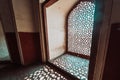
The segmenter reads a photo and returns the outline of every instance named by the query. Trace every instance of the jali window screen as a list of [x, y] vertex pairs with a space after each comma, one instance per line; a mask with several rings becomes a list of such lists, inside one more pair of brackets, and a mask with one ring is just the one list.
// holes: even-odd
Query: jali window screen
[[92, 37], [93, 26], [94, 20], [95, 4], [91, 2], [87, 1], [82, 1], [84, 2], [80, 2], [70, 13], [68, 17], [68, 51], [71, 52], [72, 52], [85, 55], [90, 56], [91, 45]]

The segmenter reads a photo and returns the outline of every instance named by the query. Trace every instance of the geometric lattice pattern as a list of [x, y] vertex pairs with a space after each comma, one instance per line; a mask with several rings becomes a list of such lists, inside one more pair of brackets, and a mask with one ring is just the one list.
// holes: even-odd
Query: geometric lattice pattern
[[25, 77], [24, 80], [68, 80], [60, 74], [55, 71], [48, 66], [46, 65], [44, 66], [43, 66], [38, 70], [37, 70], [33, 73], [28, 76]]
[[92, 35], [93, 27], [94, 19], [95, 5], [94, 3], [86, 1], [82, 2], [80, 2], [72, 11], [69, 15], [68, 20], [68, 51], [73, 52], [80, 54], [86, 55], [90, 56], [91, 43], [92, 39]]
[[89, 60], [88, 60], [78, 57], [67, 54], [65, 54], [51, 61], [50, 62], [62, 69], [67, 72], [71, 74], [81, 80], [88, 80], [88, 72], [89, 64]]

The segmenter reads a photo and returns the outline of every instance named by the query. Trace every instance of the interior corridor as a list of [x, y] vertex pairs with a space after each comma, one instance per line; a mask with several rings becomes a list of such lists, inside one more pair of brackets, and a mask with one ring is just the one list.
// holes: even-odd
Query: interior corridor
[[120, 15], [120, 0], [0, 0], [0, 80], [120, 80], [120, 66], [119, 62], [120, 58]]

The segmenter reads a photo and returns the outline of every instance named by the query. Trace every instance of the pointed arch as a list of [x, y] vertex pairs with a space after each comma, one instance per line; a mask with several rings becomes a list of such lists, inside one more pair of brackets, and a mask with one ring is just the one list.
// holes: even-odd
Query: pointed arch
[[72, 10], [69, 14], [68, 17], [68, 21], [67, 25], [68, 29], [67, 34], [68, 37], [67, 40], [68, 38], [67, 42], [68, 42], [67, 44], [68, 48], [67, 46], [68, 52], [70, 52], [80, 54], [86, 56], [90, 56], [91, 45], [92, 41], [92, 35], [94, 20], [95, 4], [93, 2], [89, 1], [80, 1], [78, 5], [74, 8]]

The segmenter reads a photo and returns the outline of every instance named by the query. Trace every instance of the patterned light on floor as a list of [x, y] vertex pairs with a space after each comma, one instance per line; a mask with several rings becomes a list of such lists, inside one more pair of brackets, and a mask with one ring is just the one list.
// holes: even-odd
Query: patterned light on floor
[[38, 70], [37, 70], [33, 73], [28, 76], [25, 77], [24, 80], [68, 80], [66, 78], [57, 72], [52, 69], [48, 66], [43, 66]]
[[66, 54], [64, 55], [63, 55], [59, 57], [54, 60], [50, 61], [52, 63], [62, 69], [75, 76], [79, 79], [82, 80], [87, 80], [88, 76], [89, 61], [90, 60], [88, 60], [78, 57]]
[[92, 37], [93, 26], [94, 20], [95, 4], [91, 2], [85, 1], [84, 2], [80, 2], [72, 11], [69, 15], [68, 20], [68, 51], [73, 52], [80, 54], [86, 55], [90, 56], [91, 43]]

